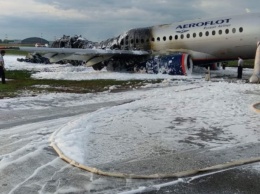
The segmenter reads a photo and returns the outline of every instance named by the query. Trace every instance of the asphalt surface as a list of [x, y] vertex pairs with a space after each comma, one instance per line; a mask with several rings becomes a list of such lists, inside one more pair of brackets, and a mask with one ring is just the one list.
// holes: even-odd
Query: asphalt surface
[[[223, 194], [235, 193], [240, 194], [256, 194], [260, 193], [260, 162], [246, 164], [194, 173], [182, 177], [170, 178], [145, 179], [119, 178], [99, 175], [74, 167], [61, 159], [50, 145], [49, 138], [52, 133], [63, 126], [72, 121], [82, 114], [93, 112], [101, 108], [106, 108], [131, 102], [129, 101], [118, 101], [114, 102], [97, 103], [86, 106], [73, 106], [68, 109], [67, 107], [52, 107], [47, 109], [31, 110], [20, 110], [0, 111], [0, 193], [13, 193], [18, 194], [41, 193], [77, 193], [114, 194], [119, 193], [126, 194], [137, 193], [158, 194], [166, 194], [170, 193], [183, 194], [195, 193], [200, 194], [206, 194], [210, 193]], [[260, 143], [249, 143], [245, 145], [234, 146], [224, 150], [217, 150], [210, 152], [206, 149], [202, 149], [195, 151], [168, 154], [163, 154], [159, 157], [146, 157], [141, 160], [121, 161], [117, 163], [105, 164], [94, 166], [106, 171], [111, 171], [111, 170], [128, 174], [134, 172], [138, 175], [149, 175], [158, 173], [169, 174], [173, 174], [180, 171], [186, 171], [192, 169], [221, 164], [242, 159], [247, 159], [260, 157]]]
[[[260, 163], [253, 163], [223, 170], [216, 170], [208, 172], [196, 174], [181, 178], [151, 179], [142, 179], [118, 178], [96, 175], [72, 166], [59, 158], [57, 154], [49, 145], [48, 139], [52, 132], [69, 121], [75, 119], [79, 114], [94, 111], [102, 107], [114, 106], [128, 102], [122, 101], [97, 104], [93, 104], [87, 107], [71, 107], [71, 112], [67, 113], [66, 109], [58, 108], [54, 108], [51, 110], [27, 110], [26, 114], [21, 111], [9, 111], [0, 113], [1, 118], [7, 117], [10, 119], [1, 120], [0, 131], [0, 152], [1, 156], [0, 167], [0, 193], [17, 193], [21, 194], [36, 193], [136, 193], [224, 193], [260, 193]], [[259, 155], [259, 144], [250, 145], [250, 146], [235, 148], [232, 150], [227, 150], [226, 153], [216, 153], [215, 157], [228, 154], [230, 155], [239, 153], [250, 156], [254, 156]], [[139, 165], [132, 165], [132, 167], [144, 172], [141, 168], [141, 162], [150, 162], [153, 167], [156, 164], [162, 167], [173, 163], [174, 155], [166, 155], [164, 159], [156, 160], [156, 158], [150, 158], [145, 161], [139, 161]], [[130, 170], [122, 164], [121, 168], [126, 171]], [[200, 154], [207, 156], [206, 150]], [[160, 164], [162, 160], [167, 164]], [[240, 152], [247, 148], [246, 152]], [[195, 155], [194, 160], [199, 157]], [[182, 160], [180, 164], [185, 163]], [[120, 167], [118, 163], [116, 166]]]

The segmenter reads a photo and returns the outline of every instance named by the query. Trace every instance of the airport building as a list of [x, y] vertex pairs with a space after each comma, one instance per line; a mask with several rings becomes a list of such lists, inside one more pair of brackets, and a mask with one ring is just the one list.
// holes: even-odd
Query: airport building
[[27, 38], [21, 41], [21, 44], [34, 44], [32, 45], [39, 44], [43, 45], [48, 44], [49, 46], [49, 41], [46, 40], [42, 38], [38, 37], [29, 37], [31, 38]]

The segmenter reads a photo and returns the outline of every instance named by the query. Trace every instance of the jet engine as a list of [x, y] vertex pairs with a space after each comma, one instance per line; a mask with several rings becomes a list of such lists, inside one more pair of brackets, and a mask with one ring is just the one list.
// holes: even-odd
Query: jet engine
[[189, 54], [181, 53], [177, 53], [179, 54], [174, 54], [161, 56], [157, 56], [150, 59], [146, 62], [146, 68], [148, 73], [159, 73], [173, 75], [189, 75], [192, 73], [193, 67], [193, 62]]
[[[96, 70], [99, 70], [106, 66], [108, 71], [112, 71], [137, 72], [142, 72], [146, 71], [148, 73], [152, 74], [156, 74], [161, 73], [159, 74], [180, 75], [189, 75], [192, 73], [193, 67], [193, 62], [189, 54], [181, 53], [174, 54], [168, 55], [152, 56], [148, 58], [144, 58], [136, 56], [134, 58], [133, 56], [127, 57], [126, 56], [119, 58], [121, 57], [114, 57], [110, 59], [103, 64], [97, 64], [92, 67]], [[102, 67], [100, 68], [97, 67]]]

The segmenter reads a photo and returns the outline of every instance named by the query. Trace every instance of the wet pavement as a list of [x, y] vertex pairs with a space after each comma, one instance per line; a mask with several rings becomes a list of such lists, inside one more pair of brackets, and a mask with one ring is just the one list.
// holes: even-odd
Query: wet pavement
[[225, 149], [218, 150], [202, 149], [176, 153], [157, 157], [137, 159], [128, 161], [115, 162], [106, 164], [99, 165], [95, 165], [94, 167], [108, 173], [123, 173], [127, 177], [132, 177], [132, 178], [141, 176], [149, 178], [154, 177], [163, 178], [188, 176], [195, 175], [202, 172], [208, 172], [215, 171], [258, 161], [260, 162], [260, 143], [242, 145]]
[[[255, 163], [224, 170], [202, 173], [181, 178], [151, 179], [140, 179], [118, 178], [96, 175], [72, 166], [59, 158], [56, 152], [49, 145], [49, 136], [57, 128], [66, 124], [70, 120], [76, 119], [74, 117], [58, 118], [54, 117], [50, 119], [50, 115], [46, 115], [44, 110], [40, 121], [35, 121], [31, 124], [31, 120], [24, 121], [20, 127], [20, 120], [13, 119], [13, 127], [10, 121], [6, 124], [2, 122], [1, 135], [0, 151], [1, 155], [0, 170], [0, 189], [1, 193], [17, 193], [21, 194], [36, 193], [103, 193], [111, 194], [124, 193], [198, 193], [260, 193], [259, 178], [260, 180], [260, 163]], [[164, 159], [160, 158], [159, 162], [162, 167], [162, 161], [172, 163], [172, 155], [166, 155]], [[91, 111], [93, 111], [102, 105], [96, 104]], [[157, 161], [149, 159], [144, 162], [152, 162]], [[241, 152], [242, 146], [235, 151]], [[202, 155], [208, 153], [200, 151]], [[13, 111], [14, 116], [19, 114]], [[30, 116], [30, 111], [25, 115]], [[36, 113], [33, 110], [31, 116]], [[250, 145], [257, 148], [258, 145]], [[9, 117], [13, 114], [10, 112]], [[110, 105], [115, 105], [111, 102]]]
[[180, 193], [187, 194], [191, 193], [198, 194], [210, 194], [208, 193], [217, 194], [228, 194], [232, 193], [243, 194], [256, 194], [260, 192], [259, 177], [260, 179], [259, 173], [255, 173], [253, 169], [256, 164], [251, 164], [244, 166], [223, 171], [219, 171], [211, 174], [200, 174], [196, 176], [190, 178], [190, 177], [179, 180], [168, 182], [168, 184], [163, 184], [157, 185], [151, 188], [148, 188], [142, 191], [142, 193], [149, 194], [157, 194]]
[[[101, 119], [107, 119], [100, 113], [111, 108], [124, 106], [138, 99], [131, 100], [111, 101], [103, 103], [93, 103], [86, 106], [71, 106], [68, 111], [68, 107], [53, 107], [45, 109], [31, 110], [20, 110], [0, 111], [0, 193], [15, 193], [19, 194], [38, 193], [80, 193], [115, 194], [146, 193], [150, 194], [159, 193], [206, 193], [224, 194], [229, 193], [260, 193], [260, 162], [230, 166], [224, 168], [209, 169], [186, 174], [178, 178], [134, 179], [129, 177], [119, 178], [94, 174], [71, 165], [59, 158], [57, 154], [50, 145], [49, 138], [54, 131], [74, 122], [85, 113], [93, 113], [100, 114]], [[187, 132], [187, 136], [178, 141], [179, 149], [173, 145], [164, 144], [175, 149], [166, 149], [154, 139], [162, 135], [156, 131], [147, 134], [151, 136], [151, 141], [139, 144], [140, 150], [131, 149], [124, 160], [109, 163], [105, 162], [107, 158], [115, 158], [110, 152], [99, 158], [104, 161], [96, 164], [94, 157], [91, 166], [110, 172], [119, 172], [129, 174], [133, 172], [137, 175], [150, 175], [159, 174], [170, 175], [180, 172], [185, 172], [225, 163], [256, 158], [260, 156], [258, 130], [255, 126], [260, 123], [243, 120], [240, 123], [245, 123], [248, 128], [255, 128], [256, 139], [250, 139], [245, 143], [241, 144], [235, 135], [231, 133], [225, 133], [221, 128], [211, 125], [213, 133], [202, 128], [193, 129], [189, 131], [181, 130], [184, 126], [188, 128], [191, 123], [194, 127], [200, 120], [193, 117], [187, 118], [181, 117], [179, 111], [178, 116], [171, 120], [171, 125], [158, 125], [169, 127], [164, 130], [166, 137], [178, 138], [181, 132]], [[215, 142], [220, 140], [223, 149], [205, 146], [201, 141]], [[108, 133], [101, 133], [96, 128], [96, 134], [92, 133], [93, 138], [100, 137], [100, 141], [106, 140], [100, 136], [108, 137]], [[140, 119], [134, 122], [134, 128], [141, 130]], [[146, 107], [146, 119], [156, 120], [148, 114], [151, 110]], [[121, 134], [117, 133], [112, 136], [120, 142]], [[144, 155], [144, 150], [150, 147], [153, 152]], [[249, 134], [245, 134], [238, 138], [246, 139]], [[239, 127], [235, 127], [233, 131], [240, 131]], [[128, 114], [122, 115], [129, 120]], [[138, 117], [138, 109], [136, 109], [136, 117]], [[159, 111], [164, 109], [155, 107]], [[181, 128], [173, 128], [174, 125]], [[131, 136], [138, 142], [135, 136]], [[258, 115], [253, 118], [258, 119]]]

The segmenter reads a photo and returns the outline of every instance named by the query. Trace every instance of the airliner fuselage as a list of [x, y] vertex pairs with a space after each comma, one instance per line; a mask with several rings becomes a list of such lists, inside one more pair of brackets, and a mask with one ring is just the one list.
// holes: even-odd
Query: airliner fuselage
[[[189, 20], [175, 23], [142, 28], [137, 28], [129, 30], [117, 37], [108, 39], [99, 43], [88, 41], [84, 44], [80, 44], [80, 48], [74, 45], [79, 45], [77, 39], [73, 38], [67, 39], [67, 42], [62, 39], [56, 41], [52, 46], [54, 48], [32, 48], [20, 47], [19, 49], [31, 52], [37, 52], [50, 59], [51, 62], [57, 62], [63, 60], [72, 60], [85, 61], [87, 66], [92, 66], [96, 70], [100, 70], [105, 66], [110, 70], [119, 70], [124, 69], [133, 70], [137, 67], [145, 67], [147, 63], [158, 63], [158, 66], [163, 63], [171, 66], [174, 62], [174, 55], [177, 53], [183, 56], [179, 60], [179, 65], [184, 70], [179, 72], [184, 75], [186, 71], [184, 67], [190, 68], [194, 65], [204, 65], [210, 63], [222, 61], [234, 60], [240, 57], [244, 59], [253, 59], [255, 56], [257, 45], [256, 43], [260, 40], [260, 13], [250, 13], [241, 15], [217, 17], [217, 18]], [[157, 56], [162, 57], [158, 59]]]
[[239, 56], [245, 59], [254, 58], [256, 49], [256, 43], [260, 38], [260, 14], [247, 14], [245, 15], [230, 16], [208, 19], [200, 19], [181, 22], [171, 24], [161, 25], [146, 28], [132, 29], [119, 37], [120, 45], [119, 43], [121, 49], [126, 49], [149, 50], [154, 54], [169, 54], [175, 52], [181, 52], [190, 54], [194, 62], [201, 63], [209, 61], [235, 60]]

